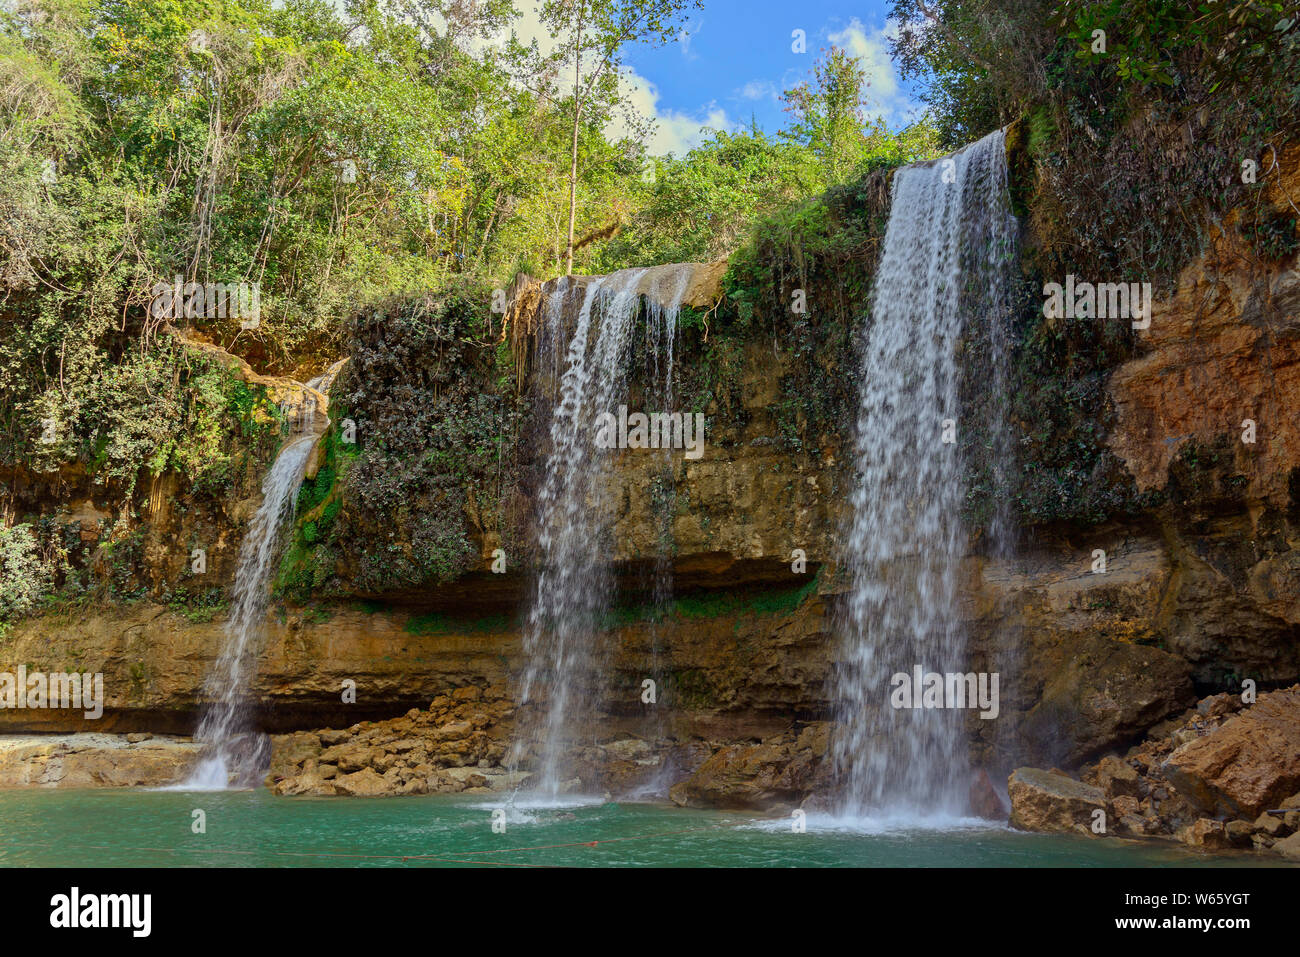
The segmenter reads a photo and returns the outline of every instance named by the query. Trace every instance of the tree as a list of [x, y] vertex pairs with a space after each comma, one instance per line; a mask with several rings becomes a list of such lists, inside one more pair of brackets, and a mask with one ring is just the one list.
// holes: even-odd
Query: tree
[[866, 73], [858, 58], [849, 56], [843, 49], [833, 47], [815, 63], [813, 83], [804, 82], [782, 94], [793, 121], [789, 129], [781, 135], [806, 145], [821, 161], [827, 184], [841, 182], [867, 154], [867, 139], [864, 129], [864, 117]]
[[546, 0], [541, 9], [541, 20], [560, 41], [554, 57], [572, 65], [573, 82], [570, 168], [568, 177], [569, 201], [566, 254], [566, 275], [572, 272], [577, 201], [579, 135], [584, 111], [598, 95], [609, 105], [620, 101], [617, 84], [623, 48], [629, 43], [643, 42], [655, 45], [666, 43], [679, 34], [677, 21], [685, 9], [702, 7], [702, 0]]

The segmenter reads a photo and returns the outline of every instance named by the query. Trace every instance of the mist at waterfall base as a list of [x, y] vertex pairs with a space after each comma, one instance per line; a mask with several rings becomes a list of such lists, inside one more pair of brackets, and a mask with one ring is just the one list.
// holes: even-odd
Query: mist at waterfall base
[[313, 421], [304, 421], [278, 454], [262, 485], [263, 500], [242, 542], [233, 589], [233, 599], [226, 625], [222, 650], [204, 685], [207, 701], [195, 738], [202, 746], [201, 756], [188, 780], [178, 790], [218, 790], [230, 787], [247, 788], [258, 787], [270, 759], [270, 740], [248, 724], [248, 686], [257, 649], [257, 639], [265, 619], [271, 578], [279, 552], [281, 529], [293, 503], [318, 435], [312, 431]]
[[[516, 797], [532, 806], [568, 806], [594, 800], [565, 794], [573, 785], [563, 780], [562, 759], [579, 734], [596, 734], [588, 716], [595, 715], [607, 669], [600, 637], [600, 618], [612, 603], [611, 470], [613, 451], [594, 442], [596, 419], [626, 401], [636, 316], [645, 317], [647, 397], [669, 411], [672, 399], [671, 379], [677, 315], [689, 281], [689, 263], [665, 267], [629, 269], [579, 283], [561, 277], [547, 298], [540, 354], [559, 376], [558, 392], [552, 406], [545, 477], [536, 502], [538, 565], [522, 636], [526, 662], [517, 697], [520, 715], [506, 765], [515, 772], [528, 754], [535, 759], [527, 794]], [[671, 565], [657, 559], [652, 594], [655, 601], [667, 601], [671, 595]], [[581, 296], [571, 334], [565, 329], [566, 308]]]
[[[1004, 133], [997, 131], [947, 158], [900, 168], [893, 177], [891, 210], [876, 276], [869, 321], [860, 341], [861, 383], [854, 452], [858, 480], [851, 497], [851, 520], [841, 548], [849, 586], [836, 623], [843, 651], [831, 678], [838, 728], [831, 748], [839, 791], [832, 805], [836, 819], [903, 826], [926, 820], [935, 824], [963, 820], [970, 778], [964, 737], [967, 712], [958, 708], [894, 708], [890, 702], [891, 676], [921, 667], [926, 672], [969, 673], [965, 635], [958, 608], [958, 572], [969, 541], [961, 517], [966, 491], [958, 443], [942, 441], [944, 426], [961, 426], [959, 342], [964, 335], [984, 335], [988, 342], [993, 418], [1005, 415], [1008, 273], [1015, 240], [1015, 221], [1009, 206]], [[1002, 508], [994, 518], [993, 537], [1005, 544], [1010, 525]], [[989, 431], [997, 437], [1007, 431], [994, 421]], [[1006, 445], [994, 450], [995, 459], [1005, 461]]]

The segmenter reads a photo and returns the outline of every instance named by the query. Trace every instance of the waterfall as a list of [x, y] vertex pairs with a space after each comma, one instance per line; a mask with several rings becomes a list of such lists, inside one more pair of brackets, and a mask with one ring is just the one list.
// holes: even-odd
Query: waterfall
[[[673, 450], [665, 447], [656, 451], [649, 500], [654, 511], [656, 540], [648, 582], [642, 581], [642, 593], [648, 595], [651, 611], [649, 618], [650, 664], [648, 675], [659, 689], [665, 689], [665, 676], [662, 669], [663, 632], [674, 594], [674, 557], [673, 524], [676, 513], [676, 488]], [[686, 263], [652, 269], [648, 285], [646, 326], [648, 361], [645, 401], [647, 405], [667, 412], [675, 411], [673, 381], [674, 349], [680, 308], [691, 278], [691, 267]], [[653, 706], [640, 705], [646, 712], [645, 736], [657, 742], [664, 738], [664, 710], [658, 699]], [[663, 799], [671, 782], [665, 779], [665, 767], [661, 762], [653, 776], [638, 789], [638, 795], [658, 794]]]
[[316, 397], [306, 396], [292, 422], [294, 431], [277, 456], [262, 485], [263, 499], [242, 542], [234, 581], [231, 610], [225, 626], [225, 643], [205, 685], [206, 703], [195, 739], [202, 745], [201, 757], [184, 788], [197, 789], [256, 786], [269, 760], [269, 741], [248, 726], [247, 685], [252, 675], [257, 636], [263, 624], [284, 520], [289, 514], [319, 433], [315, 427]]
[[605, 671], [596, 637], [613, 591], [609, 469], [616, 451], [595, 446], [597, 415], [614, 411], [626, 397], [627, 369], [633, 329], [642, 293], [647, 297], [648, 402], [671, 402], [671, 376], [677, 312], [690, 278], [686, 267], [669, 269], [629, 269], [579, 283], [560, 279], [546, 298], [545, 337], [556, 351], [564, 340], [566, 307], [578, 294], [583, 297], [564, 357], [558, 397], [551, 412], [550, 445], [543, 484], [537, 496], [538, 568], [523, 636], [526, 662], [518, 697], [520, 719], [509, 763], [513, 769], [530, 749], [536, 757], [537, 790], [550, 799], [562, 793], [561, 758], [579, 728], [590, 733], [595, 698], [601, 690]]
[[[844, 816], [856, 817], [871, 811], [960, 814], [965, 810], [968, 775], [964, 732], [970, 712], [954, 708], [893, 708], [890, 681], [895, 674], [971, 672], [958, 605], [958, 576], [969, 541], [960, 516], [966, 493], [960, 433], [977, 425], [962, 418], [958, 348], [963, 335], [987, 338], [990, 368], [982, 388], [1005, 391], [1009, 269], [1016, 223], [1010, 210], [1003, 131], [998, 131], [946, 158], [900, 168], [893, 177], [891, 211], [874, 286], [870, 322], [860, 339], [861, 383], [854, 452], [858, 478], [851, 500], [851, 527], [842, 554], [849, 587], [837, 627], [845, 644], [832, 689], [839, 725], [833, 751]], [[993, 418], [1003, 415], [1004, 402], [992, 401]], [[1000, 425], [985, 423], [996, 436]]]

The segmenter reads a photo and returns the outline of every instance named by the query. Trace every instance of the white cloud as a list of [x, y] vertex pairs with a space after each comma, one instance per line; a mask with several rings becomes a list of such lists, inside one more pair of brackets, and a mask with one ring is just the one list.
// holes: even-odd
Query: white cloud
[[701, 33], [704, 26], [704, 21], [688, 17], [679, 29], [676, 41], [680, 46], [683, 57], [689, 60], [697, 60], [699, 56], [691, 51], [692, 40]]
[[918, 105], [902, 90], [895, 65], [888, 52], [888, 41], [896, 35], [896, 25], [890, 20], [884, 29], [868, 28], [855, 16], [843, 29], [827, 33], [827, 40], [835, 46], [845, 49], [851, 56], [858, 57], [865, 71], [868, 83], [867, 94], [869, 114], [883, 118], [892, 127], [912, 122], [920, 111]]
[[[649, 155], [661, 156], [671, 153], [681, 156], [702, 142], [708, 129], [732, 130], [735, 125], [716, 104], [710, 104], [694, 115], [685, 112], [659, 107], [660, 92], [653, 82], [628, 67], [620, 72], [620, 90], [637, 114], [655, 122], [646, 144]], [[544, 56], [554, 51], [557, 43], [540, 21], [534, 9], [522, 11], [509, 27], [520, 42], [526, 44], [536, 39], [540, 51]], [[688, 20], [676, 39], [683, 56], [694, 60], [698, 56], [691, 51], [691, 41], [703, 28], [703, 20]], [[606, 128], [606, 133], [614, 139], [631, 133], [627, 122], [616, 114]], [[561, 94], [572, 90], [572, 71], [561, 71], [557, 79]]]
[[[653, 119], [655, 124], [647, 143], [647, 150], [652, 155], [674, 154], [680, 157], [703, 141], [709, 129], [732, 130], [735, 125], [727, 116], [726, 111], [711, 102], [699, 115], [668, 109], [661, 110], [658, 104], [660, 94], [654, 83], [632, 70], [628, 69], [620, 74], [620, 88], [638, 114]], [[607, 126], [607, 132], [613, 137], [625, 135], [628, 131], [625, 121], [617, 117]]]
[[[660, 94], [654, 83], [628, 67], [620, 72], [620, 90], [638, 114], [655, 122], [646, 144], [649, 155], [661, 156], [670, 153], [680, 156], [701, 143], [708, 129], [732, 130], [736, 127], [724, 110], [711, 103], [695, 114], [659, 107]], [[525, 7], [497, 38], [474, 45], [478, 47], [503, 44], [512, 31], [519, 43], [527, 45], [536, 40], [539, 52], [544, 56], [553, 53], [557, 46], [556, 40], [541, 22], [535, 7]], [[688, 19], [675, 39], [684, 58], [691, 60], [699, 58], [691, 49], [692, 39], [699, 35], [704, 25], [704, 20]], [[617, 138], [631, 133], [628, 122], [616, 115], [606, 127], [607, 135]], [[572, 68], [560, 71], [556, 79], [560, 95], [568, 94], [573, 89]]]
[[756, 101], [765, 99], [778, 100], [780, 91], [771, 80], [750, 80], [735, 92], [738, 97], [745, 100]]

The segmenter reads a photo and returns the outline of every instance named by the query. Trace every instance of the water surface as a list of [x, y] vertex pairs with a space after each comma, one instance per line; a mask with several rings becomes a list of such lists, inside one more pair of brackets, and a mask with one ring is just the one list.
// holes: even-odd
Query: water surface
[[[841, 821], [809, 816], [807, 833], [793, 833], [790, 818], [766, 819], [739, 814], [630, 803], [508, 807], [493, 795], [434, 796], [380, 799], [276, 798], [263, 791], [191, 792], [103, 789], [0, 791], [0, 866], [138, 867], [145, 866], [220, 867], [654, 866], [769, 867], [1079, 866], [1100, 867], [1279, 865], [1281, 861], [1251, 854], [1205, 855], [1174, 845], [1026, 834], [966, 821]], [[195, 809], [206, 812], [206, 834], [192, 833]], [[505, 833], [493, 833], [493, 811], [504, 811]]]

